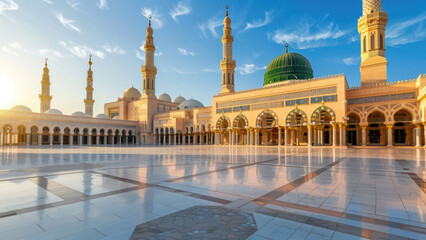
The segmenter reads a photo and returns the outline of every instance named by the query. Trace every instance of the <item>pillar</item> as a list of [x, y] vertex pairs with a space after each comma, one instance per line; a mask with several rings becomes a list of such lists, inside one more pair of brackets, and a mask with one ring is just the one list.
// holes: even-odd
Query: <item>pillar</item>
[[177, 134], [173, 134], [173, 145], [176, 145], [177, 144], [176, 139], [177, 141]]
[[393, 146], [392, 137], [392, 131], [393, 125], [386, 125], [387, 129], [387, 139], [388, 143], [387, 146]]
[[281, 146], [282, 145], [281, 141], [282, 143], [282, 138], [281, 134], [282, 128], [280, 127], [278, 127], [278, 146]]
[[163, 134], [163, 141], [162, 145], [166, 145], [166, 134]]
[[362, 126], [361, 128], [362, 130], [362, 146], [366, 146], [367, 141], [366, 136], [367, 138], [366, 129], [367, 127]]
[[[50, 134], [49, 137], [49, 145], [51, 145], [52, 147], [53, 143], [53, 134]], [[13, 138], [13, 135], [12, 136]], [[12, 141], [13, 143], [13, 140]]]
[[337, 146], [337, 128], [336, 124], [334, 124], [332, 125], [333, 133], [333, 147]]
[[416, 124], [415, 126], [416, 138], [416, 147], [421, 147], [421, 129], [420, 124]]
[[423, 122], [424, 130], [424, 138], [425, 148], [426, 146], [426, 122]]
[[82, 139], [83, 141], [83, 135], [80, 135], [79, 138], [79, 145], [82, 145], [83, 143]]
[[259, 138], [259, 130], [257, 129], [255, 129], [255, 145], [260, 145]]
[[[30, 145], [30, 134], [26, 134], [26, 144], [27, 146]], [[0, 133], [0, 137], [1, 139], [1, 135]], [[0, 144], [1, 146], [1, 142]]]
[[100, 141], [100, 136], [98, 135], [96, 135], [96, 145], [99, 145]]
[[69, 145], [72, 146], [73, 144], [73, 135], [70, 134], [69, 137]]
[[40, 133], [38, 136], [38, 145], [41, 146], [42, 144], [42, 136]]
[[255, 144], [254, 140], [255, 142], [254, 135], [254, 131], [252, 128], [250, 131], [250, 145], [254, 145]]
[[344, 146], [343, 138], [344, 132], [344, 126], [341, 124], [339, 124], [339, 130], [340, 128], [339, 135], [339, 144], [340, 146]]
[[344, 125], [342, 125], [343, 137], [343, 142], [342, 146], [346, 146], [347, 144], [347, 142], [346, 135], [347, 137], [346, 132], [346, 126]]
[[313, 144], [314, 146], [318, 145], [318, 133], [317, 135], [318, 131], [318, 128], [314, 126], [313, 129], [314, 133]]
[[3, 145], [3, 133], [0, 133], [0, 146]]
[[87, 136], [87, 145], [89, 145], [90, 146], [92, 142], [92, 136], [93, 135], [89, 134]]
[[308, 147], [312, 146], [312, 126], [310, 125], [307, 126], [308, 130]]
[[290, 129], [291, 133], [291, 144], [289, 145], [293, 146], [294, 144], [294, 130], [292, 129]]
[[62, 147], [64, 140], [64, 136], [62, 133], [60, 136], [60, 144]]

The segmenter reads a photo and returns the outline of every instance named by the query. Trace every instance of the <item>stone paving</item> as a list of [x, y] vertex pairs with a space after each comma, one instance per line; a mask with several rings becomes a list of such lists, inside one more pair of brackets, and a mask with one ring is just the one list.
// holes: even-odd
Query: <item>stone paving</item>
[[340, 148], [201, 146], [180, 146], [150, 147], [132, 146], [98, 147], [65, 146], [15, 147], [0, 147], [0, 239], [150, 239], [230, 239], [321, 239], [426, 239], [426, 180], [425, 150], [412, 148]]

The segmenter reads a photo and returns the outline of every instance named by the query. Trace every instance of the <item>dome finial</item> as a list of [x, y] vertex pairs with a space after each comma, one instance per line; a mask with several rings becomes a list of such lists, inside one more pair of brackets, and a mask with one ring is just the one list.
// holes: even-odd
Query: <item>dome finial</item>
[[152, 16], [150, 15], [148, 16], [149, 22], [149, 26], [151, 26], [151, 20]]
[[92, 54], [89, 54], [89, 63], [88, 61], [89, 66], [89, 70], [91, 70], [92, 61], [91, 60]]
[[286, 49], [286, 53], [288, 53], [288, 48], [289, 46], [286, 42], [285, 47]]
[[226, 10], [226, 16], [228, 16], [228, 11], [229, 7], [227, 3], [225, 6]]
[[47, 63], [48, 59], [49, 58], [45, 57], [45, 67], [47, 67]]

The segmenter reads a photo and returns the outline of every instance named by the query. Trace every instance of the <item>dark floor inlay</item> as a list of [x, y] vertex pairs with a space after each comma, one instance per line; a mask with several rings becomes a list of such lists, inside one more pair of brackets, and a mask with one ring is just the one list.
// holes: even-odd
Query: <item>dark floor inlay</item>
[[222, 207], [210, 206], [195, 206], [139, 225], [135, 229], [130, 239], [132, 240], [141, 239], [155, 239], [157, 240], [166, 239], [246, 239], [257, 230], [253, 216], [250, 214]]

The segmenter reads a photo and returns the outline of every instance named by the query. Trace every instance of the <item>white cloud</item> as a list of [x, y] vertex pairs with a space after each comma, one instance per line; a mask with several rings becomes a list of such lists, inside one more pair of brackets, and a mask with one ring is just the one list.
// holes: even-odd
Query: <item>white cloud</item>
[[53, 4], [53, 2], [49, 0], [43, 0], [44, 2], [49, 4]]
[[222, 20], [215, 19], [211, 19], [206, 22], [207, 23], [202, 23], [198, 25], [199, 28], [202, 32], [205, 38], [206, 37], [207, 39], [207, 35], [206, 30], [209, 30], [214, 38], [218, 38], [219, 36], [220, 35], [216, 32], [216, 28], [219, 26], [223, 25], [223, 24]]
[[344, 59], [343, 60], [344, 64], [349, 65], [358, 65], [360, 62], [360, 57], [349, 57]]
[[105, 43], [103, 46], [103, 48], [106, 52], [112, 54], [110, 53], [114, 53], [118, 55], [123, 55], [127, 52], [125, 50], [117, 46], [112, 48], [108, 43]]
[[22, 46], [19, 42], [15, 42], [8, 44], [9, 45], [3, 47], [2, 49], [3, 51], [14, 55], [16, 56], [20, 55], [18, 53], [18, 51], [22, 51], [24, 50]]
[[421, 41], [426, 38], [426, 30], [423, 25], [426, 19], [426, 14], [421, 15], [408, 20], [392, 24], [387, 28], [386, 35], [386, 39], [388, 39], [387, 43], [391, 46], [403, 45], [406, 44]]
[[142, 56], [140, 52], [137, 50], [135, 50], [136, 54], [136, 57], [141, 60], [144, 61], [144, 59], [145, 61], [144, 56]]
[[195, 54], [195, 53], [182, 48], [177, 48], [179, 53], [186, 56], [194, 56]]
[[237, 68], [237, 69], [240, 73], [242, 75], [246, 75], [251, 74], [257, 71], [258, 70], [266, 69], [267, 67], [265, 66], [261, 67], [257, 67], [253, 64], [245, 64], [242, 66]]
[[12, 0], [6, 0], [4, 1], [0, 1], [0, 14], [4, 14], [5, 11], [9, 11], [18, 10], [19, 8], [18, 4], [16, 3]]
[[270, 23], [271, 19], [270, 16], [270, 12], [265, 11], [265, 19], [263, 20], [258, 19], [253, 21], [252, 23], [246, 23], [246, 27], [242, 30], [241, 29], [240, 33], [248, 30], [262, 27]]
[[[332, 22], [325, 24], [322, 22], [328, 17], [324, 17], [319, 21], [314, 21], [311, 23], [302, 23], [298, 26], [292, 29], [288, 29], [278, 30], [273, 33], [267, 35], [274, 41], [279, 44], [289, 43], [291, 47], [300, 49], [315, 48], [329, 46], [338, 44], [342, 38], [350, 40], [352, 36], [348, 36], [354, 29], [341, 30], [338, 25], [336, 25]], [[349, 41], [345, 41], [346, 43]]]
[[152, 16], [151, 23], [152, 21], [152, 27], [155, 28], [160, 28], [163, 26], [162, 15], [158, 13], [158, 11], [154, 9], [154, 10], [147, 8], [142, 8], [141, 10], [141, 14], [147, 18], [149, 17], [147, 16]]
[[212, 69], [214, 68], [205, 68], [201, 71], [206, 72], [214, 73], [217, 72], [221, 72], [221, 69], [217, 68]]
[[109, 9], [108, 8], [107, 1], [105, 0], [99, 0], [99, 3], [97, 5], [100, 9], [105, 10]]
[[191, 13], [191, 7], [189, 5], [182, 3], [184, 2], [179, 2], [176, 7], [171, 10], [170, 13], [171, 17], [177, 22], [178, 21], [177, 17], [180, 16], [187, 15]]
[[188, 75], [191, 74], [195, 74], [198, 72], [189, 72], [178, 70], [179, 69], [174, 69], [174, 71], [180, 74]]
[[66, 1], [68, 5], [74, 9], [76, 9], [79, 4], [80, 6], [80, 2], [76, 0], [68, 0]]
[[41, 49], [38, 51], [40, 55], [51, 58], [54, 57], [58, 58], [62, 58], [64, 57], [62, 53], [58, 51], [54, 50], [46, 49]]
[[70, 41], [66, 42], [64, 41], [60, 41], [59, 44], [61, 46], [74, 55], [80, 58], [86, 58], [90, 55], [88, 54], [92, 54], [102, 59], [106, 58], [105, 57], [105, 55], [102, 51], [93, 49], [89, 47], [82, 45], [80, 45], [74, 42]]
[[63, 13], [58, 12], [57, 14], [56, 12], [56, 17], [64, 27], [74, 30], [80, 33], [80, 29], [73, 24], [74, 22], [75, 24], [75, 20], [65, 19], [62, 14]]

